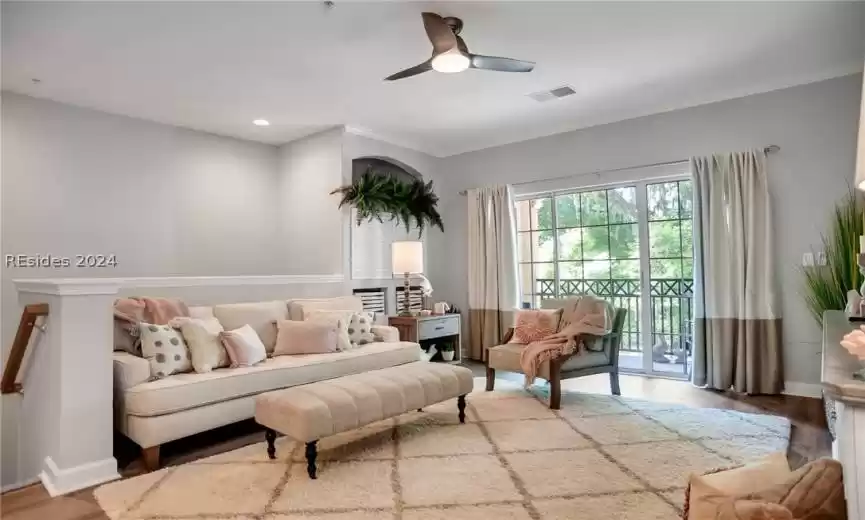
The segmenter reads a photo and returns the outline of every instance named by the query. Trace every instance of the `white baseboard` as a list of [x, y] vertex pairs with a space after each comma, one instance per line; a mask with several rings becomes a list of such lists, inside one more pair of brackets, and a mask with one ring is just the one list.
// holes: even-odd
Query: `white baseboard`
[[785, 381], [783, 394], [790, 395], [817, 398], [822, 398], [822, 387], [820, 384], [808, 383], [793, 381]]
[[40, 474], [40, 479], [50, 496], [54, 497], [121, 478], [117, 469], [117, 462], [113, 457], [67, 469], [59, 469], [50, 456], [44, 459], [43, 470]]

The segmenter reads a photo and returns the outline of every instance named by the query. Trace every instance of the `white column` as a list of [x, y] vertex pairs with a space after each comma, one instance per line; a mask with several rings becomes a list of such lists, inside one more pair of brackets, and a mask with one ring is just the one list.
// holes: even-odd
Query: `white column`
[[41, 481], [51, 495], [56, 496], [118, 478], [117, 463], [113, 455], [113, 372], [111, 355], [113, 340], [112, 305], [120, 286], [113, 281], [51, 280], [39, 281], [15, 281], [22, 304], [42, 302], [50, 304], [44, 335], [31, 348], [25, 376], [19, 427], [19, 459], [26, 472], [38, 469]]

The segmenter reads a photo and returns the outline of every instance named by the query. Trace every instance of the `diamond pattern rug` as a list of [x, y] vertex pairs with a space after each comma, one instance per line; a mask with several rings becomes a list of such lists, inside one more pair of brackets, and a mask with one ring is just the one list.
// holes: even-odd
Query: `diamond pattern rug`
[[281, 436], [277, 441], [277, 460], [268, 460], [264, 442], [189, 463], [101, 486], [93, 494], [111, 519], [280, 520], [518, 520], [673, 519], [679, 516], [688, 474], [739, 464], [788, 447], [790, 424], [786, 418], [714, 409], [696, 409], [677, 405], [590, 394], [564, 393], [561, 411], [551, 411], [540, 400], [513, 384], [504, 383], [494, 392], [483, 392], [483, 381], [476, 381], [475, 390], [468, 398], [467, 424], [458, 424], [455, 400], [319, 441], [319, 480], [307, 479], [302, 445]]

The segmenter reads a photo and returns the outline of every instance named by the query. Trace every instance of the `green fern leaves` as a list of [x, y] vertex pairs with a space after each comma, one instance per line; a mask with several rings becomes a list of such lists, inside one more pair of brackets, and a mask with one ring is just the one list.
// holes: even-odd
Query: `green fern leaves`
[[357, 223], [376, 220], [383, 222], [385, 218], [403, 224], [408, 232], [414, 224], [418, 229], [420, 238], [425, 228], [432, 226], [444, 230], [441, 216], [437, 210], [438, 196], [434, 193], [432, 180], [426, 183], [421, 180], [405, 182], [388, 175], [380, 175], [368, 169], [356, 182], [336, 189], [330, 193], [341, 195], [339, 209], [346, 205], [353, 206], [357, 213]]

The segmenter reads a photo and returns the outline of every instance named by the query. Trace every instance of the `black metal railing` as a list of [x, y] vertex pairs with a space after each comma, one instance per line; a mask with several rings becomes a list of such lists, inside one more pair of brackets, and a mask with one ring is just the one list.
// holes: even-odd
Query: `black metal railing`
[[[693, 294], [693, 279], [650, 279], [651, 332], [650, 337], [654, 352], [657, 346], [657, 355], [664, 358], [663, 362], [683, 363], [691, 351], [693, 314], [692, 302]], [[593, 294], [606, 300], [616, 307], [628, 310], [623, 330], [623, 338], [621, 347], [623, 351], [642, 352], [640, 306], [641, 284], [639, 279], [608, 279], [604, 280], [584, 279], [559, 279], [557, 292], [555, 279], [536, 279], [541, 299], [583, 294]]]

